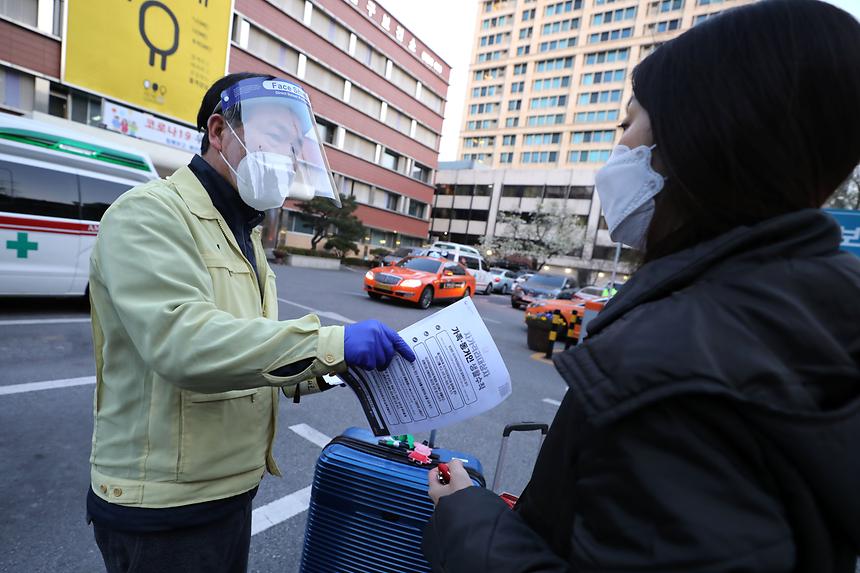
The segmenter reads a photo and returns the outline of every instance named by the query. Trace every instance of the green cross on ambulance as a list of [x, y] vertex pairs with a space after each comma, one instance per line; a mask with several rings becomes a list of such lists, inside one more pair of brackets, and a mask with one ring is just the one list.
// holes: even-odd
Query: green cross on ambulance
[[88, 139], [63, 128], [0, 112], [0, 296], [85, 296], [88, 284], [90, 255], [96, 238], [102, 214], [121, 194], [133, 187], [159, 177], [150, 159], [143, 153]]

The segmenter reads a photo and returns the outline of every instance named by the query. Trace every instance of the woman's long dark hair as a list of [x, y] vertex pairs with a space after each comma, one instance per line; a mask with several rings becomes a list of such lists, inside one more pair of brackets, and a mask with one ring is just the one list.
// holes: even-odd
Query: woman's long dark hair
[[740, 225], [748, 225], [799, 209], [820, 207], [860, 161], [860, 23], [844, 11], [818, 0], [767, 0], [730, 10], [699, 25], [660, 47], [636, 67], [633, 73], [633, 93], [650, 117], [657, 152], [668, 177], [664, 190], [656, 197], [655, 214], [648, 232], [646, 260], [653, 260], [714, 237]]

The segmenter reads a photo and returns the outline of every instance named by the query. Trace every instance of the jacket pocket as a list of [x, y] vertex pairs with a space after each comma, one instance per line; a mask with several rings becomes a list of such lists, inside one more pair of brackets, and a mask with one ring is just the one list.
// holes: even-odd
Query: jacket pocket
[[248, 264], [243, 260], [212, 253], [203, 253], [202, 258], [211, 278], [212, 290], [216, 306], [238, 317], [260, 316], [260, 306], [258, 290], [255, 279]]
[[219, 480], [264, 467], [269, 443], [272, 420], [271, 390], [257, 389], [232, 391], [210, 394], [183, 391], [181, 428], [180, 433], [179, 482], [193, 482]]
[[254, 401], [253, 396], [257, 394], [260, 389], [253, 389], [230, 391], [209, 394], [199, 393], [189, 393], [189, 401], [193, 403], [197, 403], [214, 402], [233, 399], [248, 396], [252, 396], [251, 400]]
[[201, 256], [206, 267], [212, 271], [212, 269], [222, 269], [232, 274], [250, 274], [251, 270], [245, 262], [228, 258], [222, 255], [211, 253], [202, 253]]

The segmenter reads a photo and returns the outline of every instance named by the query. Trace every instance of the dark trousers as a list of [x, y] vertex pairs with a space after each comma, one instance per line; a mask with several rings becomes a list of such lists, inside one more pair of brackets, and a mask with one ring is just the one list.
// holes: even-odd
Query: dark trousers
[[250, 498], [246, 506], [217, 521], [200, 526], [152, 533], [128, 533], [98, 526], [93, 523], [96, 542], [102, 554], [108, 573], [245, 573], [247, 569], [251, 532], [251, 503]]

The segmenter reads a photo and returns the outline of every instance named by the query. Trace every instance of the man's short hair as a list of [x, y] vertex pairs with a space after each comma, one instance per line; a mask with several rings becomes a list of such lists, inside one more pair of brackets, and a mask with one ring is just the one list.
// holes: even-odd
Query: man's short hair
[[208, 150], [209, 144], [207, 129], [208, 118], [216, 111], [216, 107], [220, 107], [220, 97], [222, 92], [233, 85], [245, 79], [260, 77], [268, 80], [275, 79], [273, 75], [249, 72], [239, 72], [224, 76], [216, 81], [212, 85], [207, 91], [202, 100], [197, 116], [197, 129], [203, 132], [203, 136], [201, 144], [201, 154], [205, 154]]

